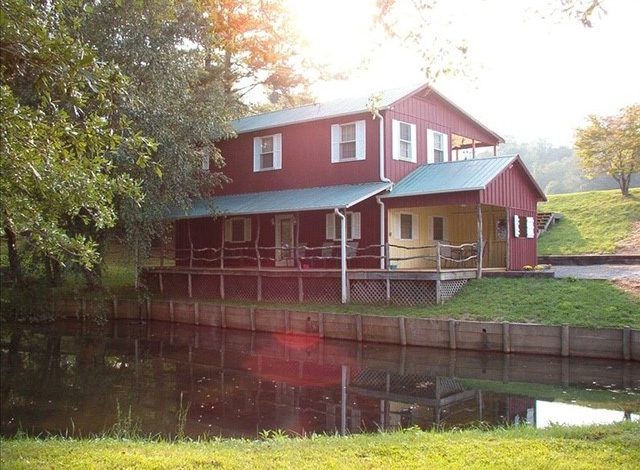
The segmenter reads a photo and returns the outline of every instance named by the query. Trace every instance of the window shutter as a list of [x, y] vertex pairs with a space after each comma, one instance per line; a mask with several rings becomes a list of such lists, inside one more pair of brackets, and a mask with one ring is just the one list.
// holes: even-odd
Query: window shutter
[[274, 169], [282, 169], [282, 134], [278, 133], [273, 136], [274, 156], [274, 161], [273, 163]]
[[427, 164], [434, 163], [435, 159], [434, 158], [434, 138], [433, 131], [429, 129], [427, 131]]
[[326, 225], [326, 239], [329, 240], [334, 240], [335, 238], [335, 215], [332, 211], [331, 213], [326, 214], [325, 218], [326, 220], [325, 227]]
[[224, 237], [225, 241], [231, 241], [232, 239], [232, 230], [231, 219], [225, 219], [224, 222]]
[[444, 155], [443, 156], [443, 161], [448, 163], [449, 159], [449, 150], [448, 135], [446, 134], [442, 134], [443, 150]]
[[514, 237], [520, 237], [520, 230], [519, 219], [520, 219], [518, 215], [514, 215], [513, 217], [514, 233]]
[[336, 124], [331, 126], [331, 162], [336, 163], [340, 161], [340, 147], [341, 133], [340, 126]]
[[535, 231], [534, 218], [532, 217], [527, 217], [526, 220], [527, 233], [526, 236], [528, 238], [534, 238], [535, 236]]
[[366, 156], [366, 139], [365, 122], [366, 121], [362, 120], [355, 123], [356, 129], [356, 160], [364, 160]]
[[259, 137], [255, 137], [253, 141], [253, 168], [254, 172], [260, 171], [260, 160], [261, 142], [261, 138]]
[[414, 124], [410, 124], [411, 132], [411, 161], [415, 163], [416, 161], [417, 163], [417, 126]]
[[413, 240], [417, 240], [419, 238], [418, 227], [418, 219], [416, 215], [412, 213], [411, 217], [412, 237]]
[[399, 159], [399, 151], [400, 129], [400, 121], [392, 120], [392, 157], [395, 161]]
[[252, 237], [251, 234], [251, 218], [246, 217], [248, 218], [244, 218], [244, 241], [250, 241]]
[[351, 216], [351, 238], [358, 241], [361, 237], [361, 216], [360, 212], [353, 212]]

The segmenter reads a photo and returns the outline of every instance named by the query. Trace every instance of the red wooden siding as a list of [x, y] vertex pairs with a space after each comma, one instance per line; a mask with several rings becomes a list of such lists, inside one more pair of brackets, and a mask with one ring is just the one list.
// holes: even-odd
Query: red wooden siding
[[479, 203], [479, 191], [463, 191], [465, 192], [446, 193], [418, 196], [414, 196], [389, 199], [384, 199], [386, 209], [395, 208], [411, 207], [432, 206], [459, 205], [464, 204], [470, 205]]
[[[397, 182], [420, 165], [427, 163], [426, 137], [426, 129], [431, 129], [448, 135], [448, 140], [450, 148], [452, 133], [490, 143], [498, 143], [497, 138], [433, 93], [425, 97], [412, 96], [402, 100], [395, 104], [392, 109], [384, 112], [385, 124], [385, 130], [386, 176]], [[416, 124], [417, 138], [417, 164], [392, 159], [392, 133], [391, 128], [393, 119]], [[451, 158], [451, 152], [449, 148], [449, 158]]]
[[[221, 171], [233, 181], [225, 186], [218, 194], [231, 194], [358, 183], [379, 181], [379, 120], [373, 120], [370, 113], [340, 117], [298, 124], [241, 134], [237, 138], [217, 143], [227, 164]], [[331, 164], [331, 125], [349, 123], [363, 119], [366, 124], [366, 160]], [[282, 133], [282, 169], [271, 171], [253, 172], [253, 137], [267, 136]]]
[[481, 194], [481, 203], [532, 211], [536, 211], [537, 203], [541, 198], [522, 166], [521, 161], [516, 161], [508, 168], [496, 177]]

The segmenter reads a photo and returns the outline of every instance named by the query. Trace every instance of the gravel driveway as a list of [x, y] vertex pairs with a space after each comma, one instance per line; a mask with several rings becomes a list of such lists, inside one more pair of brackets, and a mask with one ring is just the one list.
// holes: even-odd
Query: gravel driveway
[[570, 277], [582, 279], [602, 279], [617, 280], [622, 279], [640, 281], [640, 265], [590, 265], [588, 266], [554, 266], [555, 275], [557, 278]]

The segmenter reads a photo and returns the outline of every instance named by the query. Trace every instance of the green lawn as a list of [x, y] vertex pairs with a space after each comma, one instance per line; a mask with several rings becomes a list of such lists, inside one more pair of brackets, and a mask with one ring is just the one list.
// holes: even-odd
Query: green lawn
[[640, 463], [640, 424], [628, 422], [612, 426], [570, 427], [555, 427], [545, 430], [522, 427], [489, 431], [475, 430], [466, 431], [426, 432], [415, 429], [390, 433], [343, 437], [323, 436], [304, 438], [288, 438], [279, 436], [257, 441], [224, 439], [209, 441], [156, 442], [148, 440], [118, 440], [105, 438], [80, 440], [54, 438], [42, 440], [24, 438], [3, 440], [0, 462], [2, 468], [75, 468], [82, 469], [101, 468], [180, 469], [201, 468], [258, 469], [338, 469], [383, 468], [392, 469], [433, 468], [500, 469], [506, 468], [529, 469], [564, 469], [637, 468]]
[[[495, 321], [527, 322], [551, 325], [569, 324], [574, 326], [597, 327], [618, 327], [629, 326], [640, 329], [640, 298], [623, 291], [607, 281], [567, 279], [531, 279], [484, 278], [480, 280], [472, 280], [452, 299], [441, 305], [422, 307], [408, 307], [325, 304], [280, 304], [260, 303], [261, 306], [297, 310], [384, 315], [401, 315], [413, 317]], [[251, 304], [246, 302], [225, 301], [224, 304]]]
[[557, 195], [550, 195], [548, 202], [540, 204], [537, 209], [541, 212], [560, 212], [563, 217], [551, 230], [541, 236], [538, 243], [538, 251], [540, 255], [563, 254], [609, 253], [615, 252], [617, 243], [629, 236], [631, 230], [632, 222], [640, 220], [640, 188], [630, 189], [631, 197], [623, 198], [618, 190], [604, 191], [596, 191]]

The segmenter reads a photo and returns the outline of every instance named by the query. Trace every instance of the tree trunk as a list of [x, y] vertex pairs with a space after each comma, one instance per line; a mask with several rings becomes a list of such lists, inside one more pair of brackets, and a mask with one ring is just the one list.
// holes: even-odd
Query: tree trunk
[[621, 174], [618, 176], [613, 178], [617, 181], [623, 197], [629, 197], [630, 175]]
[[4, 217], [4, 227], [3, 227], [7, 241], [7, 245], [10, 270], [17, 286], [22, 288], [24, 285], [24, 280], [19, 255], [17, 249], [17, 237], [11, 220], [5, 210]]

